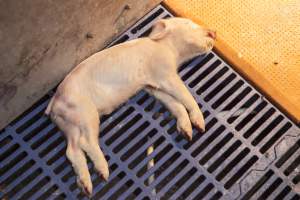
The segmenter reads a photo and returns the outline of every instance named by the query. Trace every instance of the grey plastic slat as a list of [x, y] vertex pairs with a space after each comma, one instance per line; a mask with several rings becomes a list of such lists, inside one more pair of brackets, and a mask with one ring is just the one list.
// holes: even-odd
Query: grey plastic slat
[[[190, 76], [189, 76], [185, 82], [188, 84], [189, 84], [193, 81], [212, 65], [213, 63], [217, 61], [218, 60], [214, 57], [211, 59], [206, 63], [202, 66], [195, 72]], [[198, 67], [200, 66], [197, 66], [197, 63], [192, 63], [185, 69], [193, 70], [191, 69], [190, 68], [192, 64], [196, 64], [197, 68]], [[178, 73], [183, 76], [185, 76], [185, 74], [183, 74], [183, 72]], [[201, 60], [205, 58], [200, 57]], [[213, 69], [216, 70], [218, 69]]]
[[[155, 185], [156, 185], [166, 177], [173, 169], [173, 168], [169, 166], [166, 170], [157, 177], [154, 180], [149, 186], [151, 189], [152, 187], [152, 191], [155, 187]], [[176, 161], [173, 164], [172, 162], [172, 166], [176, 167], [177, 166], [182, 162], [183, 162], [184, 158], [181, 156], [179, 157], [178, 157]], [[143, 181], [145, 181], [150, 177], [146, 177], [148, 178]], [[156, 171], [158, 170], [160, 169], [156, 169]]]
[[[138, 150], [141, 152], [145, 151], [155, 143], [153, 142], [156, 142], [162, 137], [158, 135], [160, 134], [156, 134], [152, 139], [154, 141], [148, 140], [148, 142], [144, 143], [144, 145]], [[127, 163], [131, 163], [134, 159], [136, 159], [139, 154], [138, 155], [139, 151], [138, 153], [137, 151], [133, 153], [130, 158], [126, 160]]]
[[[41, 187], [37, 185], [34, 187], [39, 187], [39, 189], [29, 198], [32, 199], [36, 199], [45, 192], [50, 189], [53, 185], [49, 184], [51, 183], [46, 183], [45, 185]], [[46, 199], [53, 199], [61, 192], [57, 191], [55, 193], [48, 198]], [[24, 199], [24, 197], [23, 199], [21, 195], [20, 200]]]
[[267, 188], [269, 188], [272, 183], [277, 179], [277, 177], [273, 175], [274, 176], [272, 176], [265, 182], [263, 186], [265, 187], [261, 187], [255, 194], [252, 198], [253, 199], [258, 199], [260, 197], [261, 199], [261, 195], [265, 192]]
[[18, 176], [18, 178], [11, 182], [9, 186], [6, 187], [6, 190], [9, 191], [13, 189], [15, 187], [19, 185], [21, 181], [25, 179], [28, 175], [28, 174], [32, 174], [35, 171], [39, 169], [38, 166], [34, 165], [36, 166], [32, 166], [28, 171], [27, 169], [26, 173], [24, 173]]
[[[115, 178], [120, 172], [118, 169], [118, 167], [116, 170], [111, 173], [109, 179], [111, 180]], [[105, 184], [106, 183], [101, 183], [103, 184], [100, 184], [95, 187], [94, 186], [94, 190], [99, 191]], [[93, 174], [92, 177], [92, 182], [96, 181], [95, 180], [95, 179], [99, 179], [99, 177], [95, 174]], [[77, 190], [76, 194], [79, 194], [79, 190], [80, 189], [76, 188], [76, 192]]]
[[205, 199], [214, 200], [216, 200], [215, 196], [217, 192], [220, 192], [214, 188], [211, 190], [210, 191], [205, 197]]
[[[48, 139], [46, 142], [43, 143], [50, 144], [51, 144], [56, 141], [60, 139], [60, 138], [64, 138], [62, 137], [62, 133], [58, 134], [55, 134], [49, 138]], [[49, 150], [50, 148], [44, 144], [42, 144], [36, 148], [38, 151], [42, 151]], [[50, 151], [45, 155], [47, 155], [52, 152], [54, 151]]]
[[126, 181], [127, 183], [128, 179], [125, 177], [123, 178], [115, 185], [114, 186], [110, 191], [110, 192], [105, 194], [102, 198], [105, 199], [111, 199], [110, 196], [116, 192], [119, 188], [125, 184]]
[[[194, 58], [190, 63], [186, 64], [183, 64], [187, 66], [179, 72], [179, 75], [182, 76], [186, 76], [186, 74], [194, 68], [192, 67], [198, 65], [196, 66], [200, 69], [194, 73], [193, 74], [193, 75], [188, 77], [188, 79], [193, 79], [198, 75], [203, 72], [205, 68], [204, 65], [200, 67], [199, 66], [198, 64], [201, 63], [202, 59], [203, 61], [205, 57], [206, 59], [206, 56], [201, 56]], [[212, 65], [212, 62], [210, 58], [208, 61], [209, 63], [210, 61]], [[213, 56], [212, 57], [213, 59]]]
[[17, 122], [16, 123], [15, 125], [14, 123], [14, 127], [16, 127], [16, 129], [23, 125], [24, 123], [25, 125], [25, 122], [32, 118], [40, 112], [44, 110], [48, 103], [49, 103], [50, 99], [48, 99], [48, 100], [44, 102], [37, 107], [31, 112], [29, 113]]
[[60, 143], [58, 146], [56, 146], [54, 150], [50, 151], [48, 154], [43, 157], [46, 161], [47, 161], [53, 157], [53, 155], [54, 157], [56, 153], [62, 149], [64, 149], [66, 146], [65, 142]]
[[[233, 116], [237, 113], [242, 109], [243, 109], [242, 106], [252, 98], [255, 94], [250, 92], [251, 93], [249, 93], [241, 100], [236, 104], [234, 108], [233, 108], [229, 111], [227, 111], [226, 118], [229, 118]], [[250, 105], [257, 104], [258, 104], [260, 100], [259, 99], [257, 100], [253, 103]], [[249, 112], [249, 108], [246, 108], [246, 110], [242, 112]]]
[[138, 114], [134, 111], [129, 115], [128, 115], [123, 119], [122, 119], [120, 124], [115, 126], [111, 129], [110, 129], [109, 133], [103, 136], [103, 140], [105, 141], [116, 132], [128, 123], [133, 117], [137, 115]]
[[[210, 133], [211, 134], [215, 132], [219, 127], [220, 129], [220, 124], [216, 123], [212, 128], [211, 126], [211, 129], [207, 131], [209, 134], [205, 134], [198, 139], [193, 145], [189, 147], [189, 151], [192, 152], [196, 150], [196, 148], [197, 148], [202, 144], [203, 144], [208, 137], [210, 137]], [[203, 134], [201, 133], [196, 133], [199, 134]]]
[[187, 181], [185, 184], [186, 185], [179, 188], [178, 189], [178, 190], [173, 193], [175, 194], [172, 194], [171, 199], [172, 197], [173, 196], [177, 197], [180, 196], [178, 197], [182, 196], [182, 195], [185, 191], [186, 190], [188, 189], [188, 186], [192, 185], [193, 182], [197, 180], [195, 179], [199, 178], [197, 177], [197, 173], [195, 174], [189, 179]]
[[[285, 184], [281, 183], [278, 187], [268, 199], [270, 199], [270, 200], [275, 198], [273, 197], [276, 197], [283, 191], [286, 186]], [[285, 197], [281, 198], [284, 199], [284, 198]]]
[[[30, 158], [26, 156], [27, 157], [22, 158], [17, 164], [8, 169], [5, 173], [6, 174], [1, 175], [1, 183], [6, 181], [7, 179], [12, 177], [14, 173], [18, 171], [20, 169], [20, 165], [22, 167], [24, 165], [30, 160]], [[17, 180], [18, 177], [15, 177], [15, 178], [12, 182], [16, 180]], [[2, 167], [1, 165], [1, 169], [3, 169]]]
[[[3, 155], [8, 154], [15, 154], [19, 152], [20, 150], [21, 152], [21, 149], [19, 145], [15, 143], [10, 143], [10, 145], [7, 145], [2, 148], [1, 151]], [[5, 160], [9, 160], [13, 158], [12, 157], [8, 155], [8, 156], [3, 157], [1, 162], [0, 166], [4, 164], [5, 162]]]
[[[138, 141], [142, 140], [143, 136], [144, 137], [146, 136], [139, 134], [141, 135], [139, 135], [135, 138], [136, 139], [130, 142], [125, 146], [127, 147], [122, 149], [117, 153], [120, 155], [124, 155], [127, 151], [127, 150], [131, 148], [135, 145], [136, 145]], [[154, 127], [149, 126], [145, 129], [146, 134], [147, 133]], [[155, 134], [155, 136], [153, 136], [155, 139], [159, 137], [159, 134]]]
[[[242, 93], [244, 93], [242, 92], [248, 88], [248, 85], [244, 84], [240, 87], [240, 88], [235, 91], [234, 92], [234, 93], [225, 100], [216, 110], [216, 112], [221, 113], [226, 107], [229, 103], [230, 103]], [[249, 92], [245, 97], [248, 95], [251, 95], [251, 92]], [[224, 115], [221, 116], [224, 117]]]
[[244, 117], [245, 117], [251, 113], [261, 102], [260, 100], [256, 100], [253, 104], [244, 110], [242, 112], [239, 116], [238, 119], [237, 119], [230, 125], [235, 126], [241, 122]]
[[[162, 158], [157, 162], [155, 164], [152, 168], [149, 168], [147, 172], [142, 176], [144, 182], [146, 180], [158, 170], [166, 161], [167, 160], [172, 157], [175, 153], [172, 151], [170, 151], [166, 153], [163, 158]], [[177, 159], [178, 161], [178, 158]]]
[[292, 193], [290, 193], [284, 198], [287, 200], [296, 200], [292, 198], [296, 195], [295, 194], [291, 192]]
[[273, 107], [270, 105], [265, 106], [259, 113], [257, 113], [255, 117], [249, 121], [247, 123], [241, 130], [244, 134], [258, 119], [259, 119], [271, 108]]
[[[216, 75], [216, 73], [220, 72], [224, 66], [222, 64], [221, 62], [221, 64], [206, 76], [198, 82], [197, 83], [193, 88], [195, 91], [196, 89], [196, 91], [200, 89], [200, 87], [210, 80], [212, 77]], [[210, 67], [209, 64], [208, 67]], [[224, 75], [223, 73], [222, 76]], [[202, 96], [202, 93], [201, 94]]]
[[[229, 89], [237, 83], [238, 83], [239, 80], [233, 79], [235, 80], [230, 81], [222, 90], [222, 91], [227, 91]], [[209, 100], [210, 104], [212, 104], [216, 102], [218, 98], [219, 99], [222, 95], [224, 95], [225, 92], [223, 93], [224, 92], [219, 92], [219, 93], [214, 95], [210, 100], [210, 102]]]
[[[22, 153], [20, 152], [23, 152], [21, 148], [19, 146], [19, 148], [14, 151], [15, 152], [10, 152], [10, 156], [9, 157], [5, 157], [1, 162], [1, 166], [0, 164], [1, 167], [6, 165], [14, 159], [16, 158], [14, 157], [18, 157], [16, 156]], [[10, 146], [5, 149], [7, 150], [2, 152], [4, 153], [8, 152], [8, 150], [13, 146]]]
[[[54, 166], [53, 164], [53, 169], [55, 169], [59, 167], [61, 164], [62, 166], [64, 162], [67, 162], [67, 159], [64, 155], [63, 158], [62, 156], [60, 160], [59, 158], [59, 160]], [[58, 174], [62, 174], [67, 173], [64, 171], [71, 169], [71, 166], [67, 165], [64, 169], [59, 172]]]
[[129, 197], [127, 196], [130, 196], [136, 189], [137, 191], [137, 187], [134, 187], [134, 185], [132, 186], [123, 193], [122, 196], [119, 197], [119, 199], [125, 199]]
[[[269, 132], [256, 146], [260, 148], [270, 140], [272, 136], [273, 136], [271, 132]], [[272, 130], [273, 133], [275, 133], [279, 131], [286, 123], [286, 121], [282, 120], [284, 121], [279, 122]]]
[[28, 191], [26, 189], [34, 187], [36, 183], [40, 181], [40, 180], [44, 178], [45, 177], [41, 174], [37, 176], [34, 180], [35, 181], [31, 181], [28, 185], [25, 186], [27, 187], [24, 187], [16, 193], [14, 193], [14, 196], [18, 199], [26, 192]]
[[253, 132], [252, 133], [250, 137], [249, 136], [248, 140], [253, 141], [255, 137], [257, 137], [261, 131], [265, 129], [270, 123], [272, 123], [278, 115], [278, 113], [275, 113], [271, 115], [267, 120], [262, 123], [262, 125]]
[[[125, 140], [127, 140], [125, 139], [129, 136], [127, 134], [127, 136], [123, 134], [121, 136], [114, 140], [114, 143], [110, 144], [110, 147], [113, 149], [120, 145], [121, 142]], [[134, 132], [138, 127], [139, 127], [145, 123], [146, 122], [142, 120], [144, 119], [141, 119], [137, 122], [126, 131], [130, 133]]]
[[[287, 170], [287, 169], [300, 155], [300, 149], [299, 149], [287, 160], [289, 161], [287, 161], [280, 167], [283, 171]], [[298, 164], [295, 170], [292, 170], [294, 171], [290, 173], [290, 174], [288, 175], [293, 177], [297, 175], [298, 174], [300, 174], [299, 170], [300, 166], [300, 165], [299, 161]]]
[[191, 199], [195, 199], [197, 194], [200, 193], [198, 192], [203, 190], [205, 186], [207, 186], [208, 183], [206, 179], [205, 181], [201, 182], [201, 184], [186, 198]]
[[217, 79], [219, 80], [215, 80], [217, 81], [211, 85], [203, 92], [202, 93], [201, 95], [206, 97], [209, 93], [210, 93], [217, 87], [222, 84], [222, 82], [226, 79], [231, 75], [232, 75], [232, 72], [228, 71], [226, 71], [226, 72], [222, 74], [222, 76]]
[[45, 122], [47, 119], [46, 117], [42, 117], [35, 121], [35, 123], [23, 130], [20, 134], [24, 135], [24, 136], [30, 133], [35, 129]]
[[[188, 152], [182, 151], [181, 150], [181, 155], [182, 153], [185, 157], [187, 159], [196, 167], [200, 170], [202, 169], [202, 166], [199, 166], [194, 159], [190, 156]], [[165, 136], [169, 142], [174, 143], [173, 137], [172, 139], [171, 136], [167, 135], [166, 135]], [[149, 121], [152, 118], [149, 115], [149, 113], [145, 113], [144, 115], [146, 119], [147, 117]], [[159, 129], [159, 125], [158, 125], [157, 121], [153, 121], [154, 126], [158, 129]], [[211, 180], [216, 186], [219, 186], [219, 183], [215, 182], [217, 181]], [[203, 173], [208, 176], [208, 173], [204, 170], [203, 169]], [[175, 143], [174, 145], [176, 145]]]
[[215, 153], [213, 157], [212, 157], [206, 162], [205, 166], [210, 166], [220, 158], [223, 157], [223, 153], [227, 151], [227, 150], [234, 145], [237, 140], [234, 138], [230, 139], [222, 148], [222, 151], [221, 149], [216, 153]]
[[[28, 142], [28, 143], [32, 144], [36, 142], [43, 137], [52, 130], [55, 126], [55, 125], [51, 123], [52, 124], [50, 124], [47, 126], [41, 131], [36, 135], [31, 138]], [[25, 137], [24, 138], [23, 136], [24, 140], [27, 135], [26, 133]]]
[[187, 166], [185, 166], [179, 170], [182, 170], [180, 171], [173, 177], [172, 178], [167, 184], [163, 186], [163, 190], [162, 188], [157, 195], [158, 198], [161, 198], [173, 185], [175, 183], [180, 179], [181, 179], [184, 174], [191, 169], [190, 168], [190, 167], [186, 165]]
[[161, 144], [155, 148], [155, 152], [154, 150], [150, 155], [148, 155], [146, 159], [145, 159], [141, 162], [136, 165], [133, 169], [135, 169], [135, 168], [139, 170], [144, 166], [148, 165], [146, 164], [148, 163], [156, 156], [158, 155], [160, 151], [168, 146], [168, 144], [167, 143], [163, 143]]
[[239, 169], [242, 168], [243, 165], [252, 158], [253, 154], [252, 156], [251, 153], [249, 153], [244, 157], [243, 157], [241, 161], [240, 161], [232, 168], [230, 170], [224, 177], [222, 180], [223, 183], [225, 183], [236, 174]]

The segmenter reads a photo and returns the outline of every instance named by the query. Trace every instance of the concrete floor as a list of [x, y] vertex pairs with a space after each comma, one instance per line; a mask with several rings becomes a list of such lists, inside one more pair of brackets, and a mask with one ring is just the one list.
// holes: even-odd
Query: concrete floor
[[58, 84], [69, 71], [83, 60], [92, 54], [100, 50], [108, 44], [116, 37], [149, 11], [161, 1], [159, 0], [118, 0], [114, 1], [98, 0], [92, 0], [88, 1], [82, 0], [67, 1], [49, 0], [42, 1], [36, 0], [10, 0], [8, 1], [0, 0], [0, 58], [1, 62], [0, 69], [0, 129], [2, 128], [32, 105], [36, 101]]

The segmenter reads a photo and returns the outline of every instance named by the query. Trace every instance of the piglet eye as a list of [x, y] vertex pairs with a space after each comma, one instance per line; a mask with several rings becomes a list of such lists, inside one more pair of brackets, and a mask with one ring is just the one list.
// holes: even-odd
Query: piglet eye
[[191, 28], [194, 29], [198, 29], [199, 27], [197, 24], [193, 23], [191, 23]]

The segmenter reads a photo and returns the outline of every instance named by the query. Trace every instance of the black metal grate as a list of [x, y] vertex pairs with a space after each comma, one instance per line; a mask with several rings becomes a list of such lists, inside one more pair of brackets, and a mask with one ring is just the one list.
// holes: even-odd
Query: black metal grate
[[[110, 178], [107, 184], [102, 183], [89, 162], [94, 188], [93, 199], [231, 199], [300, 199], [294, 188], [300, 184], [300, 129], [270, 103], [216, 54], [212, 52], [205, 56], [196, 58], [182, 66], [179, 71], [180, 75], [204, 112], [207, 130], [205, 134], [201, 134], [194, 130], [194, 138], [192, 142], [187, 142], [176, 130], [176, 123], [167, 110], [152, 97], [142, 91], [132, 98], [124, 105], [110, 115], [102, 119], [100, 143], [110, 165]], [[76, 185], [73, 171], [65, 156], [65, 141], [61, 133], [43, 114], [51, 94], [43, 98], [3, 130], [0, 134], [0, 199], [81, 199], [86, 198], [80, 192]], [[158, 6], [135, 25], [116, 40], [115, 44], [148, 34], [152, 23], [157, 19], [173, 16], [162, 6]], [[149, 146], [154, 146], [154, 150], [149, 156], [146, 151]], [[147, 164], [153, 159], [155, 165], [149, 169]]]

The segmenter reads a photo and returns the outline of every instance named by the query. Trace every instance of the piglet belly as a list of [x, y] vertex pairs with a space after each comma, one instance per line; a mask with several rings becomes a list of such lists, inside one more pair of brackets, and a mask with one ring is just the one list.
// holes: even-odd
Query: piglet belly
[[99, 114], [109, 114], [114, 111], [117, 107], [124, 103], [140, 89], [142, 89], [138, 86], [132, 86], [130, 87], [119, 87], [107, 89], [103, 89], [98, 91], [96, 96], [94, 96], [94, 103], [96, 104]]

